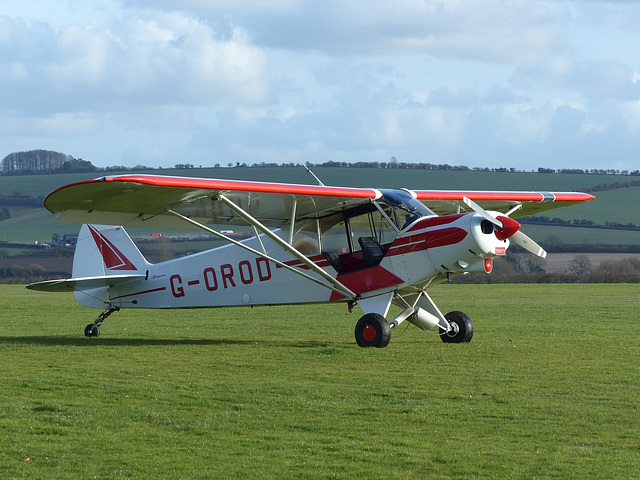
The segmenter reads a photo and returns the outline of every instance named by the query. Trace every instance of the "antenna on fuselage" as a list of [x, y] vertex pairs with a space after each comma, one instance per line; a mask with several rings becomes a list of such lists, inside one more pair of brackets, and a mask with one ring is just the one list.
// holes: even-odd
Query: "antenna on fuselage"
[[320, 186], [325, 186], [324, 184], [313, 172], [299, 157], [295, 156], [295, 157], [298, 161], [307, 171], [309, 173], [314, 177]]

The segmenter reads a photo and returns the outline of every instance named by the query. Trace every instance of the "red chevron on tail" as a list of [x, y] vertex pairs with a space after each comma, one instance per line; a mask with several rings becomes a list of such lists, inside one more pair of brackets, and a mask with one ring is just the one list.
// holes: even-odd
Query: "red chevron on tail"
[[91, 225], [88, 226], [95, 242], [100, 252], [106, 267], [111, 270], [138, 270], [129, 259], [110, 241], [99, 231]]

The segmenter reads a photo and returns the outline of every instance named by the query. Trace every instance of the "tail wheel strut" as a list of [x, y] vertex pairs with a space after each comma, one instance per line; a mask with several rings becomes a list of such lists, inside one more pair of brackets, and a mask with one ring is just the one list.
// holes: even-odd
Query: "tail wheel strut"
[[100, 326], [105, 319], [114, 312], [120, 311], [120, 307], [116, 306], [110, 306], [103, 312], [102, 312], [94, 322], [86, 326], [84, 332], [85, 336], [90, 337], [98, 337], [100, 334]]

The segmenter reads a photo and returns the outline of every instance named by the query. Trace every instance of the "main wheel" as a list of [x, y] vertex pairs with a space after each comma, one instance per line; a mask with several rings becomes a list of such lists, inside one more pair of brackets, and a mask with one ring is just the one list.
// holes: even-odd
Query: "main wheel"
[[453, 329], [452, 331], [442, 334], [441, 337], [442, 341], [446, 343], [457, 343], [470, 342], [473, 336], [474, 330], [473, 322], [467, 314], [459, 311], [452, 311], [445, 315], [445, 319], [450, 323]]
[[369, 313], [360, 318], [355, 328], [355, 336], [357, 344], [361, 347], [373, 347], [382, 348], [387, 346], [391, 337], [391, 328], [384, 316], [374, 313]]
[[90, 337], [98, 337], [100, 334], [100, 330], [98, 325], [90, 324], [88, 325], [87, 325], [84, 332], [85, 336]]

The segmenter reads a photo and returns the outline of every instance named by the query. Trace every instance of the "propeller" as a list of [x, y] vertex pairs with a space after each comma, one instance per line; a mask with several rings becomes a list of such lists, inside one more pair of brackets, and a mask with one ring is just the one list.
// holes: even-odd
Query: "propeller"
[[542, 258], [546, 258], [547, 252], [534, 241], [520, 230], [521, 225], [516, 221], [504, 215], [500, 215], [495, 217], [490, 214], [479, 205], [467, 197], [463, 197], [463, 202], [467, 205], [474, 211], [499, 228], [495, 232], [496, 237], [500, 240], [510, 239], [526, 250]]

